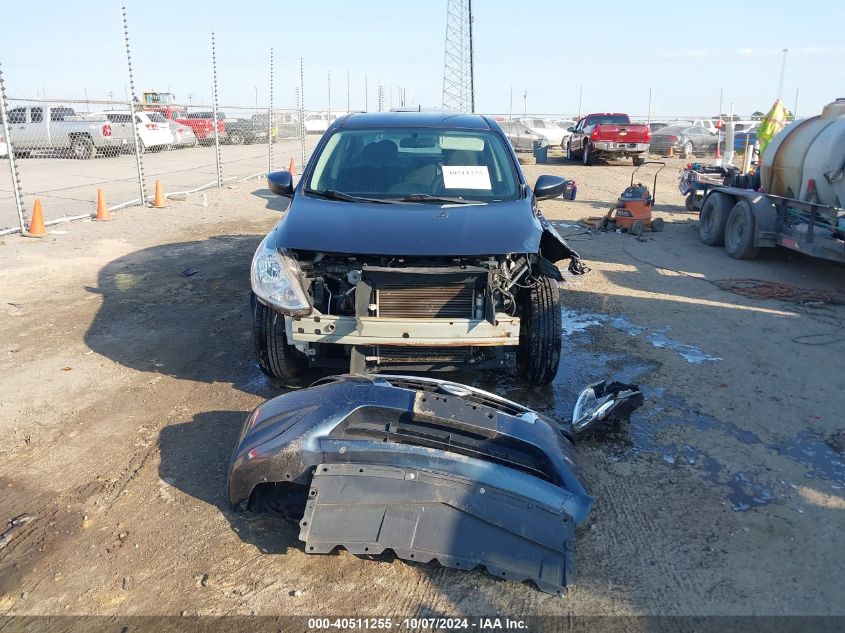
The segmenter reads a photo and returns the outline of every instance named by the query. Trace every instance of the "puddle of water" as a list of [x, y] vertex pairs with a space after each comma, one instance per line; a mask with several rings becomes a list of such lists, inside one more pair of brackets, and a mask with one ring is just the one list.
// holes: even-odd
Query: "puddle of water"
[[655, 331], [649, 333], [649, 339], [655, 348], [669, 349], [676, 352], [689, 363], [696, 364], [701, 364], [705, 362], [720, 361], [722, 357], [708, 355], [698, 348], [694, 346], [682, 343], [670, 338], [666, 334], [668, 327], [661, 330]]
[[756, 507], [765, 506], [777, 500], [772, 490], [764, 486], [755, 480], [753, 476], [741, 471], [735, 474], [734, 476], [727, 484], [731, 491], [728, 496], [732, 505], [731, 509], [736, 512], [746, 511]]
[[648, 331], [645, 327], [635, 324], [623, 315], [612, 315], [601, 313], [578, 311], [563, 307], [562, 312], [563, 331], [565, 335], [570, 336], [576, 333], [586, 331], [589, 327], [605, 324], [609, 325], [615, 329], [631, 336], [638, 336], [647, 331], [649, 340], [655, 348], [672, 350], [691, 364], [700, 364], [722, 360], [722, 358], [704, 353], [700, 348], [677, 341], [667, 335], [669, 327], [654, 331]]
[[805, 476], [809, 478], [817, 478], [829, 480], [840, 486], [845, 486], [845, 460], [843, 456], [843, 438], [845, 438], [845, 431], [840, 430], [827, 437], [817, 430], [804, 430], [795, 437], [785, 441], [773, 443], [769, 446], [780, 454], [801, 464], [809, 469]]

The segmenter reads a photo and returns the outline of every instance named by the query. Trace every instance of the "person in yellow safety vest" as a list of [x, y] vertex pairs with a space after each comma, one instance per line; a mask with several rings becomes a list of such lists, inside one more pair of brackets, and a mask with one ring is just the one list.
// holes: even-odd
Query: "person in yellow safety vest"
[[759, 153], [762, 157], [766, 147], [778, 132], [784, 128], [789, 112], [780, 99], [778, 98], [768, 113], [763, 117], [757, 131], [757, 141], [759, 145]]

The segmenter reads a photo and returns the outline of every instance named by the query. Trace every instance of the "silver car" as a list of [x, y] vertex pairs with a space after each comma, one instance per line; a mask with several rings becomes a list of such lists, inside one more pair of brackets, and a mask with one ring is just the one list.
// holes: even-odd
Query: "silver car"
[[198, 141], [194, 133], [191, 128], [185, 125], [182, 125], [172, 120], [168, 120], [169, 126], [174, 138], [173, 148], [193, 147], [197, 146]]
[[544, 135], [539, 134], [520, 122], [512, 121], [503, 121], [498, 123], [516, 152], [532, 152], [535, 140], [540, 141], [541, 147], [549, 144], [548, 140]]

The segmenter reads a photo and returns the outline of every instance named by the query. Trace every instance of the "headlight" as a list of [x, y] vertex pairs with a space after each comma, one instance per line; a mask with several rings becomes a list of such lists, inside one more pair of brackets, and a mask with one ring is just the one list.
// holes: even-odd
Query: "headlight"
[[283, 313], [295, 316], [304, 316], [310, 314], [312, 308], [300, 283], [300, 270], [296, 261], [285, 251], [281, 253], [268, 245], [271, 240], [269, 234], [261, 243], [257, 249], [252, 262], [251, 271], [251, 284], [253, 292], [264, 302], [274, 307]]

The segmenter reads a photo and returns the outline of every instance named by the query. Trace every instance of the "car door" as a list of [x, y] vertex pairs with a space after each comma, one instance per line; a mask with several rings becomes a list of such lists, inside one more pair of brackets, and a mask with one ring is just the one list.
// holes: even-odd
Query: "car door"
[[30, 148], [35, 149], [46, 149], [51, 148], [51, 142], [49, 126], [49, 108], [39, 106], [29, 107], [29, 120], [26, 124], [24, 134], [28, 140]]
[[582, 133], [585, 121], [582, 117], [575, 126], [575, 130], [570, 137], [570, 146], [572, 151], [576, 152], [580, 152], [582, 145]]

